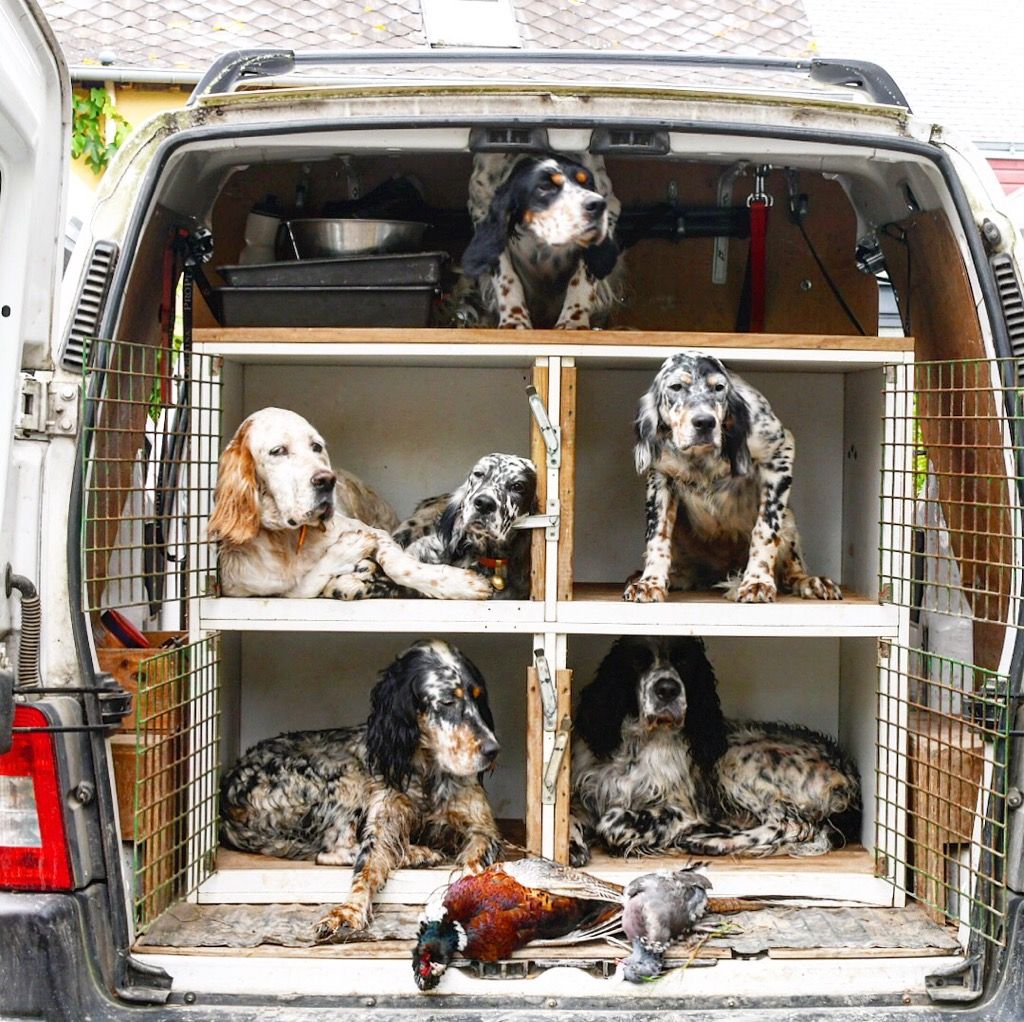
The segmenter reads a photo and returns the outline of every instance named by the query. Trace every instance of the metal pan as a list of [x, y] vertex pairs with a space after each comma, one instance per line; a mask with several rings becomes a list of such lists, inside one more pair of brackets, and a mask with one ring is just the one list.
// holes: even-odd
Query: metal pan
[[341, 286], [345, 287], [366, 286], [386, 287], [435, 286], [440, 283], [442, 263], [449, 257], [445, 252], [372, 255], [350, 257], [222, 266], [217, 269], [228, 285], [235, 287], [281, 287], [286, 286], [309, 287]]

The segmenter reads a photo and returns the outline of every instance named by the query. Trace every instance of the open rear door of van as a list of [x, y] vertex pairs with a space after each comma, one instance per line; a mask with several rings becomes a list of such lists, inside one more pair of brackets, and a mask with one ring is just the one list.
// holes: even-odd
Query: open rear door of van
[[[58, 269], [64, 231], [64, 197], [67, 179], [71, 92], [68, 71], [55, 38], [35, 0], [0, 0], [0, 281], [0, 580], [8, 564], [14, 563], [16, 571], [34, 571], [34, 559], [12, 518], [16, 500], [39, 499], [38, 456], [35, 479], [29, 480], [13, 461], [14, 432], [27, 409], [23, 406], [22, 371], [48, 369], [57, 313]], [[7, 748], [10, 740], [11, 672], [2, 670], [0, 680], [0, 751]], [[4, 599], [3, 585], [0, 581], [0, 634], [5, 635], [13, 625], [10, 602]]]

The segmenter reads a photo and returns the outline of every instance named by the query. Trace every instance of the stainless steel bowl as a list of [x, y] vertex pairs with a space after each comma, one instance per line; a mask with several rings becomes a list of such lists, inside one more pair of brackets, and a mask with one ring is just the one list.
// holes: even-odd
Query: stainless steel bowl
[[415, 251], [419, 248], [427, 225], [419, 222], [366, 219], [311, 218], [287, 221], [285, 228], [298, 259], [308, 259], [361, 254]]

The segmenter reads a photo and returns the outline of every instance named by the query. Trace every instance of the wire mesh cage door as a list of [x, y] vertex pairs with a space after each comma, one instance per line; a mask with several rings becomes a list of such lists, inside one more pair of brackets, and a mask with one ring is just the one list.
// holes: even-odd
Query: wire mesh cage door
[[1022, 399], [1016, 360], [980, 359], [898, 365], [887, 369], [887, 407], [881, 490], [880, 579], [882, 596], [908, 611], [907, 639], [882, 648], [879, 663], [878, 791], [877, 845], [886, 875], [901, 877], [906, 890], [936, 921], [958, 925], [962, 943], [997, 945], [1004, 943], [1007, 779], [1012, 705], [1020, 693], [1011, 683], [1010, 664], [1020, 637], [1023, 539], [1021, 515]]
[[205, 530], [212, 504], [220, 436], [220, 380], [218, 360], [171, 345], [144, 345], [118, 341], [93, 341], [86, 358], [83, 444], [82, 599], [92, 630], [100, 666], [126, 659], [137, 665], [130, 682], [135, 689], [133, 813], [135, 873], [134, 905], [137, 925], [142, 930], [168, 906], [193, 892], [212, 870], [217, 838], [217, 791], [220, 636], [199, 630], [196, 599], [209, 590], [216, 560]]

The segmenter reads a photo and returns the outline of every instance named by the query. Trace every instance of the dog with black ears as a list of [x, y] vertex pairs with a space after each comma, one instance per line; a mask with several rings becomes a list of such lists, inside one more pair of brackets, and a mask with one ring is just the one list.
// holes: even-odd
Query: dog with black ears
[[637, 472], [646, 477], [646, 544], [642, 574], [627, 583], [622, 599], [634, 602], [663, 602], [671, 587], [687, 590], [721, 585], [736, 602], [773, 602], [780, 589], [808, 599], [842, 600], [842, 589], [828, 577], [810, 575], [805, 569], [794, 512], [788, 505], [793, 484], [794, 438], [775, 415], [765, 396], [713, 357], [697, 351], [682, 351], [665, 360], [640, 402], [636, 417], [635, 463]]
[[405, 651], [382, 673], [371, 694], [371, 711], [366, 725], [329, 730], [295, 732], [263, 740], [246, 752], [222, 779], [220, 790], [221, 842], [242, 851], [335, 865], [352, 865], [354, 870], [348, 902], [333, 908], [317, 926], [317, 939], [328, 940], [342, 929], [361, 930], [369, 923], [372, 900], [395, 869], [438, 865], [453, 856], [460, 866], [475, 872], [502, 858], [502, 842], [479, 775], [492, 767], [499, 750], [484, 680], [476, 666], [456, 648], [440, 640], [421, 640]]
[[620, 208], [601, 156], [582, 155], [579, 161], [553, 153], [521, 157], [508, 154], [477, 153], [469, 188], [469, 211], [476, 231], [461, 260], [461, 272], [477, 286], [485, 325], [512, 328], [586, 329], [603, 324], [621, 294], [622, 263], [613, 235]]
[[586, 865], [595, 842], [616, 855], [657, 853], [675, 849], [694, 855], [819, 855], [860, 835], [860, 783], [855, 765], [828, 736], [793, 724], [727, 720], [721, 710], [714, 673], [699, 638], [619, 638], [600, 665], [594, 680], [582, 691], [574, 720], [570, 862], [576, 866]]
[[422, 501], [411, 516], [396, 528], [392, 536], [410, 555], [423, 562], [472, 569], [490, 578], [494, 593], [492, 598], [521, 600], [529, 598], [531, 533], [527, 530], [514, 528], [517, 520], [536, 511], [537, 471], [532, 461], [516, 455], [492, 453], [478, 460], [460, 486], [452, 492]]

